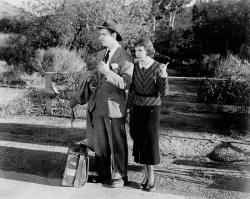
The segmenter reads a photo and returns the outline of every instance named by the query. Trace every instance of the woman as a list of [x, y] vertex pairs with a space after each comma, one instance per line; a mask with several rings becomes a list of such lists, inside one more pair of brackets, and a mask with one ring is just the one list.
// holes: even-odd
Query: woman
[[155, 52], [152, 42], [147, 39], [143, 39], [135, 44], [135, 60], [133, 77], [128, 96], [127, 111], [130, 112], [130, 128], [131, 136], [134, 142], [133, 151], [134, 161], [144, 165], [145, 171], [145, 176], [140, 187], [149, 191], [151, 191], [155, 188], [154, 177], [154, 170], [153, 165], [159, 164], [160, 160], [159, 151], [159, 145], [158, 132], [160, 117], [160, 112], [161, 100], [160, 95], [166, 95], [168, 92], [167, 65], [161, 64], [153, 59]]

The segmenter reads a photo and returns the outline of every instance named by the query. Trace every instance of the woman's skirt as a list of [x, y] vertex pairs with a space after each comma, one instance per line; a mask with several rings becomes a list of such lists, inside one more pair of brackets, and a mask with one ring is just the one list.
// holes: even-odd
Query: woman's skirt
[[134, 161], [141, 164], [155, 165], [160, 163], [159, 148], [159, 138], [158, 133], [160, 118], [160, 106], [143, 106], [133, 105], [130, 121], [130, 130], [131, 136], [134, 142], [133, 149], [133, 151]]

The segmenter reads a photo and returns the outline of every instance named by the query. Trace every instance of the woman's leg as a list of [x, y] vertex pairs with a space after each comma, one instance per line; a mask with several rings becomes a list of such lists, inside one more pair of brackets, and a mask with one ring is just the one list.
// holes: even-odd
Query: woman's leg
[[154, 184], [154, 179], [155, 181], [154, 174], [154, 169], [153, 165], [147, 165], [148, 171], [148, 186], [153, 186]]
[[147, 184], [148, 178], [148, 170], [147, 165], [143, 165], [145, 170], [145, 175], [143, 180], [141, 184]]

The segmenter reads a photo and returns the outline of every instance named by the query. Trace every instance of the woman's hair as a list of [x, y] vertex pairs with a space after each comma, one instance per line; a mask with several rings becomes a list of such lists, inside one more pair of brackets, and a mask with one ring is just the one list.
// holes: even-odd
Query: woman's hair
[[155, 54], [155, 50], [153, 45], [151, 41], [149, 39], [145, 38], [144, 38], [140, 40], [137, 42], [136, 42], [134, 46], [137, 47], [144, 47], [147, 53], [147, 56], [151, 57], [152, 58], [153, 58]]

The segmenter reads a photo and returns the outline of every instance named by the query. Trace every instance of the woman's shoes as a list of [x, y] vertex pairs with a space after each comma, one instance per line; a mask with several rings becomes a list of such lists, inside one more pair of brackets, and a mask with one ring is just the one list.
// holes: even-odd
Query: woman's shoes
[[156, 188], [155, 182], [154, 181], [153, 185], [147, 185], [146, 188], [147, 191], [150, 192], [154, 191]]
[[147, 180], [146, 183], [141, 183], [140, 185], [140, 189], [146, 189], [147, 185]]
[[154, 191], [156, 188], [155, 182], [154, 181], [153, 185], [148, 185], [148, 181], [145, 182], [147, 183], [141, 183], [140, 185], [140, 189], [150, 192]]

